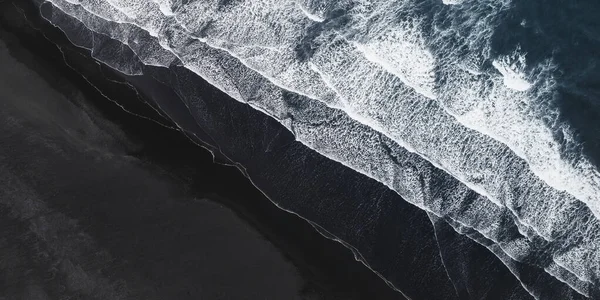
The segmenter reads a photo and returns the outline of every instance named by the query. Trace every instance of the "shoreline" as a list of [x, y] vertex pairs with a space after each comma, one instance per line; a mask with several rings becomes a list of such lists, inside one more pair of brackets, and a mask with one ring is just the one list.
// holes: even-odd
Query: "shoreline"
[[[325, 237], [329, 234], [317, 230], [303, 218], [314, 221], [359, 249], [363, 258], [401, 290], [414, 299], [467, 299], [474, 290], [485, 294], [487, 289], [497, 289], [497, 284], [485, 282], [485, 278], [496, 276], [504, 286], [515, 288], [515, 293], [522, 293], [522, 287], [486, 249], [452, 230], [446, 230], [441, 238], [437, 237], [438, 226], [423, 212], [407, 203], [396, 194], [380, 184], [306, 149], [276, 122], [258, 112], [242, 111], [248, 107], [223, 96], [213, 87], [176, 66], [169, 69], [148, 67], [149, 75], [128, 77], [100, 64], [94, 63], [85, 52], [64, 42], [53, 55], [47, 46], [39, 47], [40, 40], [32, 39], [28, 47], [35, 50], [62, 73], [68, 74], [79, 88], [86, 86], [85, 97], [90, 98], [101, 115], [127, 132], [125, 137], [117, 136], [126, 146], [127, 155], [144, 162], [144, 166], [156, 173], [184, 182], [185, 189], [173, 193], [193, 195], [197, 198], [215, 198], [253, 226], [296, 266], [307, 280], [313, 284], [313, 290], [321, 291], [324, 299], [404, 299], [401, 294], [392, 290], [375, 273], [356, 261], [350, 249]], [[200, 94], [191, 93], [197, 97], [214, 97], [225, 102], [215, 104], [215, 99], [203, 99], [208, 106], [206, 119], [199, 123], [176, 104], [167, 104], [173, 113], [180, 113], [174, 119], [188, 131], [187, 135], [168, 128], [168, 119], [146, 105], [154, 103], [152, 97], [169, 99], [180, 95], [168, 87], [169, 75], [183, 74]], [[252, 149], [254, 145], [245, 135], [254, 135], [273, 144], [276, 154], [263, 154], [271, 147]], [[209, 133], [202, 130], [225, 117], [241, 117]], [[219, 156], [218, 145], [231, 146], [232, 160]], [[136, 112], [137, 116], [127, 113], [108, 100], [115, 100]], [[143, 105], [136, 92], [127, 88], [131, 83], [147, 97]], [[51, 41], [62, 40], [58, 29], [50, 27]], [[66, 61], [79, 69], [71, 70], [63, 64], [60, 51], [66, 55]], [[235, 111], [230, 115], [217, 115], [221, 109]], [[346, 224], [358, 224], [358, 232], [348, 228]], [[452, 253], [444, 263], [442, 251]], [[305, 180], [304, 176], [323, 178], [325, 184], [314, 178]], [[454, 249], [454, 239], [461, 244], [461, 249]], [[173, 156], [184, 161], [173, 165]], [[298, 212], [298, 217], [288, 213], [287, 209]], [[54, 46], [54, 42], [45, 41], [41, 43]], [[230, 168], [233, 163], [244, 168]], [[107, 100], [97, 94], [105, 92]], [[496, 299], [508, 298], [499, 294]], [[228, 178], [237, 178], [233, 184]], [[322, 170], [323, 174], [309, 169]], [[245, 140], [238, 144], [236, 138]], [[60, 90], [60, 83], [53, 87]], [[203, 146], [203, 139], [210, 142]], [[203, 135], [196, 139], [193, 134]]]
[[[247, 184], [243, 189], [250, 194], [253, 189], [255, 200], [259, 201], [259, 207], [236, 201], [226, 196], [221, 196], [217, 193], [210, 193], [206, 195], [199, 194], [196, 198], [206, 196], [213, 201], [224, 205], [236, 213], [240, 217], [257, 229], [287, 257], [299, 270], [308, 281], [317, 286], [317, 290], [325, 291], [332, 294], [332, 298], [326, 296], [324, 299], [337, 299], [336, 294], [345, 299], [365, 299], [372, 293], [379, 294], [378, 299], [403, 299], [400, 294], [390, 289], [381, 279], [360, 263], [354, 260], [353, 254], [344, 246], [326, 238], [316, 231], [309, 223], [302, 219], [276, 207], [255, 188], [239, 170], [223, 165], [218, 165], [211, 161], [212, 169], [224, 169], [217, 172], [236, 178], [236, 187]], [[185, 166], [169, 166], [159, 160], [170, 157], [159, 150], [147, 145], [130, 155], [147, 162], [149, 167], [162, 169], [179, 180], [187, 180], [190, 190], [194, 190], [197, 183], [193, 183], [193, 175], [185, 174], [180, 168], [190, 168]], [[158, 130], [166, 131], [160, 134], [162, 138], [169, 136], [171, 142], [180, 145], [187, 144], [188, 152], [204, 152], [198, 160], [203, 167], [207, 167], [207, 161], [212, 159], [207, 151], [201, 150], [180, 133], [155, 125], [152, 135]], [[152, 126], [151, 122], [123, 112], [123, 116], [118, 117], [131, 128], [125, 130], [130, 135], [146, 143], [153, 144], [148, 137], [140, 137], [140, 130], [148, 126]], [[339, 276], [341, 272], [333, 270], [343, 264], [346, 271], [351, 270], [353, 274], [345, 274], [355, 279], [326, 279], [332, 275]], [[290, 235], [283, 235], [273, 223], [285, 224], [294, 233]], [[106, 107], [115, 104], [109, 103], [99, 103], [96, 98], [94, 105], [99, 106], [110, 112], [111, 116], [115, 116], [116, 111]], [[351, 287], [362, 291], [350, 294], [346, 288]], [[265, 216], [279, 220], [265, 223], [264, 220], [269, 220]], [[62, 63], [45, 61], [50, 65], [55, 66]], [[50, 51], [42, 47], [45, 51], [40, 54], [48, 56]], [[83, 83], [81, 78], [77, 84], [78, 88], [82, 88]], [[47, 80], [54, 88], [58, 88], [51, 80]], [[88, 93], [94, 93], [93, 88], [89, 87]], [[39, 68], [36, 72], [48, 72]], [[61, 73], [67, 70], [63, 65]], [[32, 40], [33, 45], [39, 41]], [[306, 246], [299, 245], [306, 242]], [[138, 123], [147, 123], [142, 126]], [[353, 295], [357, 297], [346, 298]], [[73, 74], [68, 77], [77, 76]]]

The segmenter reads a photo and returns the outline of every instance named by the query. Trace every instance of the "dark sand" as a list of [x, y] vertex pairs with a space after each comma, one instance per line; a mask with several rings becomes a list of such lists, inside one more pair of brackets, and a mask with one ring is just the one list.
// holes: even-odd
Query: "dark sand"
[[[250, 183], [237, 168], [214, 164], [212, 155], [172, 128], [170, 121], [142, 103], [160, 103], [182, 127], [198, 136], [191, 139], [216, 151], [215, 145], [245, 167], [241, 169], [276, 202], [316, 222], [361, 251], [360, 255], [412, 299], [528, 299], [527, 293], [502, 264], [484, 248], [439, 222], [432, 228], [432, 221], [422, 210], [413, 207], [383, 185], [322, 156], [295, 141], [294, 137], [274, 120], [235, 101], [181, 67], [144, 69], [145, 76], [126, 77], [92, 61], [87, 51], [73, 47], [60, 31], [35, 17], [36, 11], [28, 1], [8, 0], [0, 3], [0, 25], [15, 34], [0, 32], [11, 53], [3, 58], [15, 67], [0, 69], [7, 83], [0, 92], [4, 107], [0, 135], [0, 166], [7, 195], [6, 205], [0, 207], [5, 223], [0, 257], [12, 257], [0, 269], [6, 280], [0, 282], [0, 294], [10, 299], [35, 299], [35, 293], [55, 299], [273, 299], [404, 299], [354, 258], [350, 250], [320, 235], [305, 221], [276, 207]], [[192, 112], [186, 109], [166, 83], [173, 74], [187, 81], [184, 94], [199, 99], [206, 109]], [[30, 28], [30, 23], [41, 29], [51, 42]], [[15, 8], [25, 9], [29, 23]], [[217, 162], [232, 163], [217, 153]], [[142, 97], [128, 86], [134, 84]], [[137, 115], [125, 113], [118, 104]]]
[[252, 227], [223, 205], [206, 199], [197, 199], [176, 190], [184, 188], [181, 184], [156, 170], [151, 170], [142, 162], [123, 153], [115, 139], [93, 123], [99, 120], [91, 118], [50, 87], [36, 74], [10, 57], [5, 46], [0, 43], [0, 63], [3, 67], [0, 80], [0, 89], [2, 97], [0, 176], [3, 230], [2, 235], [3, 270], [8, 299], [58, 299], [67, 295], [104, 299], [119, 299], [133, 294], [142, 299], [182, 299], [189, 298], [218, 299], [222, 297], [240, 299], [298, 299], [303, 283], [296, 269], [277, 249]]
[[[33, 47], [47, 44], [32, 39], [24, 42], [3, 29], [0, 36], [0, 96], [1, 100], [0, 123], [0, 299], [371, 299], [399, 299], [403, 298], [363, 265], [355, 261], [349, 250], [319, 235], [308, 223], [275, 207], [235, 168], [214, 164], [209, 153], [190, 142], [179, 133], [150, 121], [124, 113], [67, 69], [50, 49]], [[32, 53], [28, 50], [42, 50], [47, 56]], [[103, 114], [108, 112], [113, 120], [107, 120]], [[120, 120], [118, 127], [111, 121]], [[149, 109], [141, 113], [153, 114]]]

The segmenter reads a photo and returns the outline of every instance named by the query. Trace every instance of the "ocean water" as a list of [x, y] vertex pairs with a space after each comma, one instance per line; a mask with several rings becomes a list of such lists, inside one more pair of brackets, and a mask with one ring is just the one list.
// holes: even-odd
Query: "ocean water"
[[[63, 31], [75, 45], [89, 50], [97, 60], [127, 75], [142, 75], [148, 67], [175, 67], [189, 70], [238, 101], [275, 119], [294, 135], [295, 139], [323, 156], [379, 182], [416, 207], [428, 213], [435, 227], [440, 222], [488, 249], [511, 271], [533, 298], [544, 299], [562, 294], [561, 298], [600, 298], [600, 189], [599, 86], [600, 6], [592, 1], [558, 2], [504, 0], [458, 1], [285, 1], [255, 0], [251, 1], [35, 0], [43, 17]], [[211, 115], [182, 78], [168, 81], [198, 124]], [[345, 231], [361, 232], [361, 224], [344, 224]], [[565, 283], [551, 293], [554, 280]], [[158, 109], [172, 105], [163, 100], [157, 102]], [[309, 213], [295, 211], [310, 221]], [[364, 205], [370, 205], [374, 199], [364, 198]]]

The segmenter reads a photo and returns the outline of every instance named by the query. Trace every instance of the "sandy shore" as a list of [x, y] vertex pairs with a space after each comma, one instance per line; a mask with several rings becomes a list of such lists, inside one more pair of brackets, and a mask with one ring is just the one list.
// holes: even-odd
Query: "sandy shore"
[[[49, 48], [47, 42], [35, 40], [33, 34], [17, 36], [2, 30], [0, 46], [1, 76], [0, 95], [3, 99], [0, 153], [2, 196], [2, 224], [0, 250], [4, 258], [0, 264], [5, 299], [127, 299], [365, 299], [375, 296], [379, 299], [401, 299], [400, 294], [390, 289], [380, 278], [354, 259], [351, 252], [339, 244], [324, 238], [303, 220], [276, 207], [250, 184], [237, 169], [213, 163], [212, 156], [176, 132], [148, 120], [124, 113], [74, 74], [69, 74], [62, 61], [49, 59], [58, 52]], [[161, 120], [149, 110], [132, 102], [130, 108], [153, 119]]]

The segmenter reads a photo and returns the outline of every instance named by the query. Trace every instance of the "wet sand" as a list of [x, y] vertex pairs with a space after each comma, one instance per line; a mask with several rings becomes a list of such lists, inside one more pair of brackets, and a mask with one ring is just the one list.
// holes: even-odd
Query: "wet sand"
[[[0, 96], [3, 100], [0, 121], [0, 176], [1, 194], [0, 266], [2, 299], [165, 299], [370, 299], [403, 299], [400, 294], [392, 290], [378, 277], [354, 259], [351, 252], [339, 244], [324, 238], [303, 220], [276, 208], [235, 168], [213, 163], [211, 154], [193, 144], [180, 133], [161, 126], [154, 122], [125, 113], [68, 70], [45, 43], [32, 39], [22, 44], [23, 39], [3, 30], [0, 36]], [[141, 114], [160, 120], [151, 110], [142, 109]]]
[[[250, 299], [405, 299], [356, 259], [350, 249], [324, 237], [306, 221], [277, 207], [275, 203], [315, 222], [344, 241], [364, 260], [412, 299], [528, 299], [528, 295], [510, 273], [488, 250], [452, 230], [444, 221], [433, 224], [425, 212], [413, 206], [384, 186], [305, 147], [274, 119], [233, 100], [182, 66], [166, 68], [145, 66], [143, 76], [124, 76], [90, 58], [89, 52], [74, 47], [59, 30], [35, 17], [38, 11], [27, 1], [0, 0], [1, 39], [6, 43], [5, 68], [0, 69], [4, 80], [0, 93], [5, 107], [0, 118], [0, 165], [5, 204], [0, 204], [5, 230], [0, 232], [0, 257], [12, 258], [0, 261], [0, 294], [10, 299]], [[187, 132], [187, 137], [164, 116], [146, 104], [159, 105]], [[198, 102], [203, 108], [193, 112], [180, 101], [183, 96]], [[268, 200], [252, 183], [273, 198]], [[213, 151], [215, 158], [201, 145]], [[236, 162], [238, 167], [224, 166]]]

